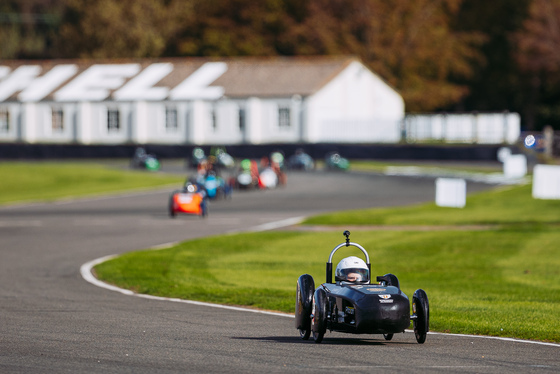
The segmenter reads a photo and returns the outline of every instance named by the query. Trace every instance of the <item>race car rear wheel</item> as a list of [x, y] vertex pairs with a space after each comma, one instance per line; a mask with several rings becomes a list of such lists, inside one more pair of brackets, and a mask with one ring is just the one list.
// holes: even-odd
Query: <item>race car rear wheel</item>
[[414, 331], [416, 339], [419, 344], [423, 344], [426, 339], [427, 333], [429, 330], [429, 305], [428, 298], [424, 290], [419, 289], [414, 292], [413, 298], [413, 302], [412, 304], [414, 320], [413, 321]]
[[327, 308], [328, 300], [326, 294], [326, 292], [320, 288], [315, 291], [313, 302], [311, 328], [313, 334], [313, 338], [316, 343], [321, 343], [326, 332], [327, 322]]
[[203, 200], [200, 205], [200, 212], [201, 210], [200, 217], [202, 218], [206, 218], [208, 214], [208, 205], [206, 201], [204, 200]]
[[392, 339], [394, 335], [393, 333], [388, 333], [390, 334], [383, 334], [385, 340], [389, 341], [392, 340]]
[[169, 215], [171, 218], [175, 218], [176, 214], [175, 210], [174, 209], [174, 204], [173, 197], [174, 195], [172, 194], [169, 199], [168, 210], [169, 211]]
[[300, 335], [303, 340], [308, 340], [311, 333], [311, 320], [313, 296], [315, 288], [312, 276], [308, 274], [303, 274], [298, 279], [297, 283], [295, 313], [295, 323], [296, 327], [299, 331]]

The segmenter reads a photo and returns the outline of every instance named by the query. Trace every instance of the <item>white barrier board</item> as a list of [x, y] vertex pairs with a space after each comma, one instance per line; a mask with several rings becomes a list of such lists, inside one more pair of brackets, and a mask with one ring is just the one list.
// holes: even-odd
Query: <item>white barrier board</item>
[[511, 155], [505, 158], [503, 165], [503, 171], [505, 176], [511, 178], [519, 178], [524, 177], [527, 173], [527, 159], [525, 155], [517, 154], [515, 155]]
[[539, 164], [534, 167], [533, 172], [533, 181], [532, 194], [533, 198], [542, 199], [560, 199], [560, 166], [552, 165], [545, 165]]
[[443, 207], [450, 207], [463, 208], [466, 204], [466, 182], [464, 179], [454, 178], [436, 178], [436, 205]]

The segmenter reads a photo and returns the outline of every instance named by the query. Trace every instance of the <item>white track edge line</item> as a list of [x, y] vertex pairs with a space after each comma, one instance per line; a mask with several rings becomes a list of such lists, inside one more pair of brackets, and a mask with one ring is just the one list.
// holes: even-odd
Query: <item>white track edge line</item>
[[93, 260], [84, 264], [80, 268], [80, 272], [83, 278], [88, 282], [98, 287], [117, 292], [129, 296], [134, 296], [147, 299], [162, 301], [168, 301], [188, 304], [202, 306], [225, 309], [248, 312], [294, 318], [293, 315], [279, 312], [265, 311], [246, 308], [223, 305], [182, 299], [161, 297], [143, 294], [139, 294], [129, 290], [120, 288], [101, 281], [94, 277], [91, 271], [94, 266], [114, 258], [118, 255], [110, 255]]

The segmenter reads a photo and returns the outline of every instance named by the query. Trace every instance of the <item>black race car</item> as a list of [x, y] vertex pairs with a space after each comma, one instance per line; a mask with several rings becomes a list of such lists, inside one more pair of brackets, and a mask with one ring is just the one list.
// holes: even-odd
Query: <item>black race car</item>
[[304, 152], [302, 148], [296, 150], [295, 154], [288, 158], [288, 168], [291, 170], [302, 170], [306, 171], [311, 170], [315, 168], [315, 164], [313, 158], [308, 154]]
[[[338, 245], [332, 251], [326, 264], [326, 282], [316, 288], [312, 276], [308, 274], [301, 275], [298, 279], [297, 284], [295, 315], [295, 326], [298, 330], [302, 339], [308, 340], [312, 333], [315, 343], [322, 342], [326, 330], [358, 334], [383, 334], [386, 340], [391, 340], [394, 334], [402, 332], [409, 327], [412, 320], [417, 342], [421, 344], [425, 342], [429, 326], [429, 305], [427, 296], [424, 290], [420, 289], [416, 290], [412, 299], [412, 316], [410, 312], [410, 303], [408, 298], [401, 290], [397, 277], [391, 273], [376, 278], [378, 284], [371, 284], [369, 276], [371, 269], [368, 252], [358, 244], [350, 242], [349, 238], [350, 232], [345, 230], [346, 242]], [[366, 259], [363, 273], [364, 277], [360, 281], [348, 282], [339, 277], [337, 267], [337, 278], [333, 284], [332, 279], [332, 262], [333, 256], [340, 248], [354, 246], [362, 251]]]

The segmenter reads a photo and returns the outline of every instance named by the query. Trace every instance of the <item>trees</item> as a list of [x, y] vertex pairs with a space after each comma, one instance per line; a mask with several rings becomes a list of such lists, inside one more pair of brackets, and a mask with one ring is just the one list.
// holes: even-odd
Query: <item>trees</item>
[[55, 57], [50, 54], [50, 47], [56, 35], [57, 27], [59, 23], [63, 7], [59, 0], [3, 0], [0, 4], [0, 59], [35, 58], [44, 58]]
[[370, 1], [364, 18], [363, 37], [366, 42], [361, 46], [363, 59], [375, 70], [379, 72], [402, 93], [409, 111], [432, 111], [458, 101], [469, 92], [468, 85], [452, 81], [450, 77], [463, 77], [466, 81], [472, 77], [475, 64], [480, 62], [482, 58], [478, 48], [484, 40], [484, 35], [477, 31], [457, 31], [452, 28], [451, 24], [459, 10], [460, 1], [448, 0], [419, 0], [412, 2], [404, 0], [388, 1]]
[[413, 2], [406, 0], [365, 0], [361, 1], [345, 0], [265, 0], [256, 2], [251, 0], [233, 0], [225, 2], [216, 0], [198, 1], [194, 7], [196, 18], [191, 28], [185, 28], [178, 53], [189, 55], [233, 56], [240, 55], [357, 55], [368, 65], [402, 94], [409, 110], [416, 111], [433, 110], [456, 102], [468, 93], [468, 86], [449, 81], [451, 76], [470, 77], [473, 71], [472, 63], [481, 59], [477, 47], [483, 41], [483, 34], [473, 31], [455, 31], [449, 26], [459, 8], [460, 0], [418, 0]]
[[556, 89], [560, 74], [560, 0], [348, 0], [6, 0], [0, 3], [0, 58], [126, 58], [193, 56], [277, 56], [310, 55], [355, 55], [402, 94], [409, 112], [478, 110], [485, 111], [509, 110], [521, 112], [528, 128], [539, 128], [548, 123], [560, 123], [560, 89]]
[[514, 39], [518, 47], [514, 55], [521, 73], [525, 75], [528, 81], [526, 108], [526, 122], [530, 130], [548, 124], [555, 125], [558, 129], [560, 122], [560, 91], [559, 87], [560, 79], [560, 0], [533, 0], [529, 9], [529, 16], [525, 21], [521, 30], [514, 34]]
[[175, 51], [178, 55], [199, 56], [270, 56], [279, 54], [275, 49], [274, 40], [275, 35], [284, 29], [283, 21], [285, 17], [284, 0], [261, 0], [257, 1], [241, 0], [195, 0], [193, 4], [193, 12], [192, 23], [184, 24], [178, 35]]
[[95, 1], [81, 0], [65, 0], [65, 11], [60, 27], [59, 37], [54, 45], [58, 57], [105, 58], [127, 57], [132, 58], [139, 57], [158, 57], [163, 55], [173, 41], [176, 34], [185, 24], [191, 21], [192, 1], [184, 0], [99, 0]]

